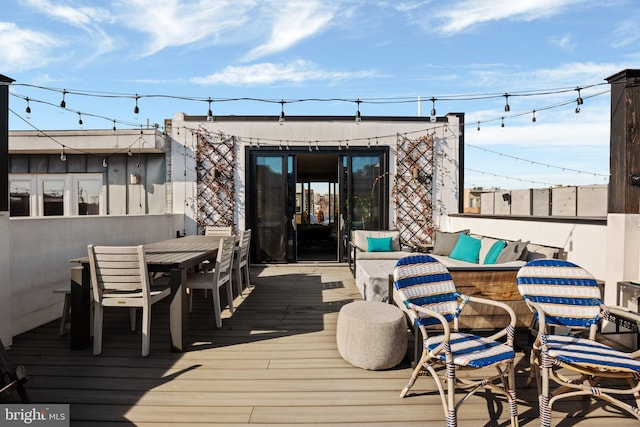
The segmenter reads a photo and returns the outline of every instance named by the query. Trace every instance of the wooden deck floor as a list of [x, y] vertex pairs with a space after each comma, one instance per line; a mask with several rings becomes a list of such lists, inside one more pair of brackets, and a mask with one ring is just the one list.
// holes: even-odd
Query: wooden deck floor
[[[161, 303], [153, 308], [151, 355], [145, 358], [140, 357], [140, 332], [129, 333], [127, 310], [113, 310], [106, 316], [102, 356], [92, 356], [91, 350], [73, 351], [69, 350], [69, 336], [58, 336], [58, 322], [53, 322], [16, 337], [9, 354], [15, 364], [23, 364], [31, 378], [26, 385], [32, 401], [42, 403], [70, 403], [73, 426], [130, 425], [159, 427], [164, 425], [271, 426], [444, 426], [443, 411], [433, 382], [426, 378], [419, 378], [410, 396], [401, 400], [398, 395], [411, 373], [408, 362], [388, 371], [369, 371], [354, 367], [341, 358], [336, 348], [335, 333], [338, 311], [345, 304], [360, 297], [347, 266], [253, 266], [252, 278], [255, 289], [236, 299], [237, 311], [232, 315], [225, 311], [223, 328], [216, 330], [211, 302], [197, 295], [194, 311], [190, 316], [190, 346], [184, 354], [168, 352], [168, 306]], [[553, 413], [553, 425], [582, 427], [612, 425], [618, 427], [639, 426], [636, 420], [611, 407], [584, 398], [558, 404]], [[460, 408], [459, 423], [460, 427], [508, 426], [508, 411], [502, 399], [480, 393]], [[538, 426], [536, 391], [522, 386], [529, 369], [524, 353], [519, 353], [520, 362], [517, 366], [520, 425]], [[17, 394], [11, 396], [9, 402], [18, 402]]]

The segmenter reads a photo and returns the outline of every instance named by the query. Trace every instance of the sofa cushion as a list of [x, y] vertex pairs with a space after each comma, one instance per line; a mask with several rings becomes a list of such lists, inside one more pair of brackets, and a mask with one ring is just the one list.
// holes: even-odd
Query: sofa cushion
[[528, 242], [522, 242], [522, 240], [518, 240], [513, 242], [508, 243], [497, 258], [496, 263], [498, 264], [506, 262], [518, 260], [522, 259], [523, 255], [526, 257], [526, 253], [525, 253]]
[[400, 242], [400, 236], [399, 231], [395, 230], [384, 230], [380, 231], [368, 230], [354, 230], [352, 234], [352, 240], [353, 244], [363, 251], [367, 251], [368, 246], [366, 238], [369, 237], [392, 237], [392, 251], [401, 251]]
[[464, 234], [460, 234], [456, 244], [449, 256], [451, 258], [465, 261], [473, 263], [479, 263], [479, 255], [481, 244], [481, 240]]
[[483, 264], [496, 264], [497, 259], [505, 247], [506, 246], [506, 242], [502, 240], [498, 240], [493, 243], [491, 247], [483, 259]]
[[438, 255], [442, 255], [449, 256], [451, 252], [455, 246], [458, 240], [460, 234], [469, 234], [470, 230], [463, 230], [456, 232], [445, 232], [436, 230], [435, 235], [434, 247], [432, 253]]
[[367, 252], [392, 252], [392, 237], [366, 237], [367, 243]]

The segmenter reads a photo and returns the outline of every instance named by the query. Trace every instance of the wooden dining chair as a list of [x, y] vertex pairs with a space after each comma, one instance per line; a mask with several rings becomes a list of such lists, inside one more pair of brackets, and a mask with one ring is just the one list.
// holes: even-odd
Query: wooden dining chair
[[238, 292], [238, 295], [242, 296], [243, 288], [250, 288], [249, 265], [249, 259], [251, 236], [251, 229], [248, 230], [244, 230], [241, 234], [239, 243], [235, 250], [233, 266], [233, 270], [236, 274], [236, 284]]
[[185, 287], [189, 292], [189, 312], [192, 312], [193, 289], [199, 289], [212, 290], [213, 297], [215, 321], [218, 328], [222, 327], [221, 306], [219, 288], [226, 284], [229, 311], [233, 313], [232, 271], [232, 267], [234, 254], [235, 237], [229, 236], [220, 239], [220, 241], [214, 268], [211, 270], [205, 270], [192, 275], [188, 279]]
[[130, 312], [131, 331], [135, 331], [135, 311], [137, 307], [142, 307], [142, 356], [148, 356], [150, 345], [151, 308], [153, 304], [170, 295], [170, 286], [166, 285], [151, 285], [143, 246], [99, 246], [89, 245], [88, 249], [94, 308], [94, 332], [93, 355], [101, 355], [102, 347], [103, 317], [104, 307], [113, 307], [128, 308]]

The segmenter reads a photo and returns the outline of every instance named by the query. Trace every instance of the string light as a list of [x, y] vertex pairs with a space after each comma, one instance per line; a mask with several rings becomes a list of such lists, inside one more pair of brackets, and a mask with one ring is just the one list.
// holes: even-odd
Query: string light
[[285, 117], [284, 108], [285, 101], [283, 100], [280, 101], [281, 106], [281, 110], [278, 122], [279, 122], [280, 125], [284, 125], [285, 121]]
[[82, 126], [83, 124], [82, 116], [80, 112], [78, 112], [78, 122], [79, 126]]
[[361, 116], [360, 109], [359, 107], [361, 102], [360, 99], [357, 99], [356, 104], [357, 102], [357, 109], [355, 119], [356, 124], [360, 124], [362, 119]]
[[63, 144], [61, 153], [60, 158], [60, 160], [63, 162], [65, 162], [67, 159], [65, 152], [65, 147]]
[[477, 124], [477, 131], [480, 131], [480, 121], [478, 121]]
[[580, 113], [581, 109], [581, 105], [583, 105], [583, 99], [581, 96], [581, 89], [582, 88], [578, 87], [576, 89], [578, 93], [578, 96], [576, 100], [577, 107], [576, 105], [575, 114]]
[[107, 168], [108, 166], [107, 158], [105, 157], [103, 160], [102, 164], [103, 168]]
[[432, 103], [432, 107], [430, 116], [430, 120], [433, 124], [434, 121], [435, 123], [437, 119], [436, 115], [435, 102], [436, 100], [433, 96], [431, 99]]
[[213, 101], [210, 97], [208, 100], [208, 105], [207, 120], [208, 122], [212, 122], [213, 120], [213, 113], [211, 105]]
[[66, 106], [65, 96], [68, 92], [65, 90], [63, 90], [62, 95], [62, 99], [60, 104], [60, 108], [64, 109]]
[[31, 110], [29, 102], [29, 97], [26, 97], [26, 107], [25, 111], [27, 115], [27, 118], [30, 118]]
[[504, 128], [505, 127], [504, 120], [504, 116], [502, 116], [501, 119], [501, 128]]
[[134, 114], [139, 114], [139, 110], [138, 101], [139, 97], [137, 93], [134, 98], [135, 100]]
[[535, 115], [536, 111], [535, 108], [532, 112], [533, 116], [532, 117], [532, 121], [534, 124], [537, 120], [536, 121], [536, 117]]
[[113, 119], [113, 131], [115, 132], [117, 130], [116, 127], [116, 121], [117, 120]]
[[506, 112], [510, 112], [510, 106], [508, 102], [509, 94], [507, 93], [504, 94], [505, 100], [505, 104], [504, 111]]

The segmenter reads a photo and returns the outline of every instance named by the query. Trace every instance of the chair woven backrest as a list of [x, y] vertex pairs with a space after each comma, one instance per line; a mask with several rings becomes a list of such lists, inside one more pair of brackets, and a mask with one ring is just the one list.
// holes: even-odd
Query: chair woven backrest
[[148, 296], [150, 287], [148, 277], [148, 273], [143, 246], [99, 246], [89, 245], [88, 250], [90, 266], [90, 271], [95, 300], [100, 302], [103, 290], [119, 290], [128, 291], [141, 290], [146, 298]]
[[[424, 307], [437, 312], [445, 317], [448, 321], [452, 321], [458, 314], [458, 305], [457, 301], [459, 294], [456, 290], [451, 276], [447, 268], [441, 263], [429, 255], [411, 255], [399, 259], [394, 270], [394, 286], [403, 302], [407, 307], [411, 304]], [[415, 321], [417, 325], [427, 326], [441, 324], [438, 320], [430, 316], [420, 315]]]
[[541, 304], [544, 310], [547, 324], [557, 326], [587, 328], [599, 321], [602, 303], [600, 290], [595, 279], [584, 269], [568, 261], [552, 259], [541, 259], [529, 262], [519, 270], [516, 281], [519, 291], [524, 299]]

